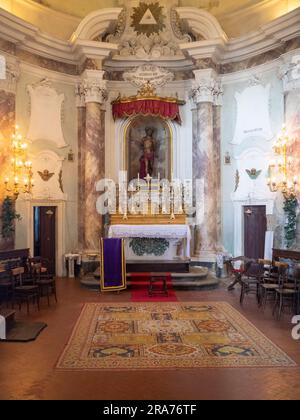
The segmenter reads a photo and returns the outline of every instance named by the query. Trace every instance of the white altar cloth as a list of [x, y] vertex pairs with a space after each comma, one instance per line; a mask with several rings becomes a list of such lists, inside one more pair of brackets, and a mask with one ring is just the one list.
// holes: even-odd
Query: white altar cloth
[[6, 322], [4, 317], [2, 316], [0, 316], [0, 340], [5, 340], [6, 338]]
[[190, 258], [190, 251], [191, 233], [189, 225], [111, 225], [109, 231], [109, 238], [120, 238], [124, 239], [129, 238], [146, 238], [169, 239], [169, 240], [176, 239], [182, 239], [186, 240], [186, 257]]

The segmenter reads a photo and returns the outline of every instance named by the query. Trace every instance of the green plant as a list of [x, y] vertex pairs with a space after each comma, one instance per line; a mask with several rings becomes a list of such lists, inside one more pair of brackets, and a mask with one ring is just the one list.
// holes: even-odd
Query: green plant
[[13, 237], [15, 230], [15, 226], [14, 224], [15, 220], [21, 220], [21, 216], [15, 212], [15, 204], [13, 200], [9, 197], [6, 197], [3, 202], [2, 207], [2, 231], [1, 231], [3, 239], [9, 239]]
[[284, 211], [287, 217], [285, 227], [284, 226], [285, 234], [286, 246], [289, 248], [293, 245], [296, 238], [297, 222], [297, 215], [298, 201], [296, 196], [294, 195], [290, 195], [292, 196], [287, 196], [285, 197], [284, 206]]

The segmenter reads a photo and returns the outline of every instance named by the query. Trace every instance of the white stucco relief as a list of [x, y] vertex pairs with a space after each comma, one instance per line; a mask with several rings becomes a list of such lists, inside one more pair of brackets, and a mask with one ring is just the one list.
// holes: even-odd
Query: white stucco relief
[[56, 144], [59, 149], [67, 146], [64, 137], [62, 126], [62, 108], [64, 100], [64, 94], [60, 94], [52, 87], [50, 82], [45, 79], [37, 84], [28, 86], [27, 88], [30, 95], [31, 103], [30, 123], [27, 138], [33, 142], [39, 140], [50, 141]]
[[237, 105], [237, 118], [235, 132], [232, 144], [239, 145], [248, 138], [257, 137], [264, 137], [267, 141], [272, 139], [273, 135], [271, 127], [270, 110], [269, 111], [270, 93], [271, 85], [269, 84], [266, 86], [258, 85], [250, 86], [241, 92], [236, 92], [235, 97]]

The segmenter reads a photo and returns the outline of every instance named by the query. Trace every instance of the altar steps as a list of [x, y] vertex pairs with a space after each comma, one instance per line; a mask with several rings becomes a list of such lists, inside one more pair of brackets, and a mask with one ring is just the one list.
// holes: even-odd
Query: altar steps
[[[173, 288], [179, 290], [208, 290], [217, 288], [219, 285], [219, 280], [213, 274], [209, 273], [207, 269], [203, 267], [197, 266], [199, 267], [190, 267], [190, 272], [171, 272], [172, 284]], [[95, 273], [94, 275], [86, 276], [80, 280], [82, 286], [99, 290], [100, 281], [100, 277]], [[127, 282], [129, 290], [131, 286], [131, 273], [144, 272], [161, 272], [161, 270], [151, 270], [148, 266], [148, 271], [139, 271], [128, 273], [127, 278]], [[134, 283], [138, 281], [136, 277], [134, 279]], [[157, 267], [160, 267], [159, 263]], [[164, 272], [170, 272], [169, 270]], [[143, 281], [143, 278], [140, 279]]]
[[167, 261], [159, 260], [140, 261], [138, 260], [129, 260], [126, 264], [127, 273], [132, 273], [155, 272], [178, 273], [189, 273], [190, 267], [190, 260]]

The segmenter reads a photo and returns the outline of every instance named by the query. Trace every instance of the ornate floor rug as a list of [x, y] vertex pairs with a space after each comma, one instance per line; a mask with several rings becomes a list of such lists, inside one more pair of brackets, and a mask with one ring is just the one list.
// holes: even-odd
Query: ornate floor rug
[[186, 368], [211, 368], [274, 367], [292, 367], [296, 365], [290, 358], [259, 331], [237, 311], [227, 303], [137, 303], [115, 304], [95, 304], [85, 304], [68, 344], [57, 365], [57, 369], [83, 369], [87, 370], [108, 369], [153, 369]]

